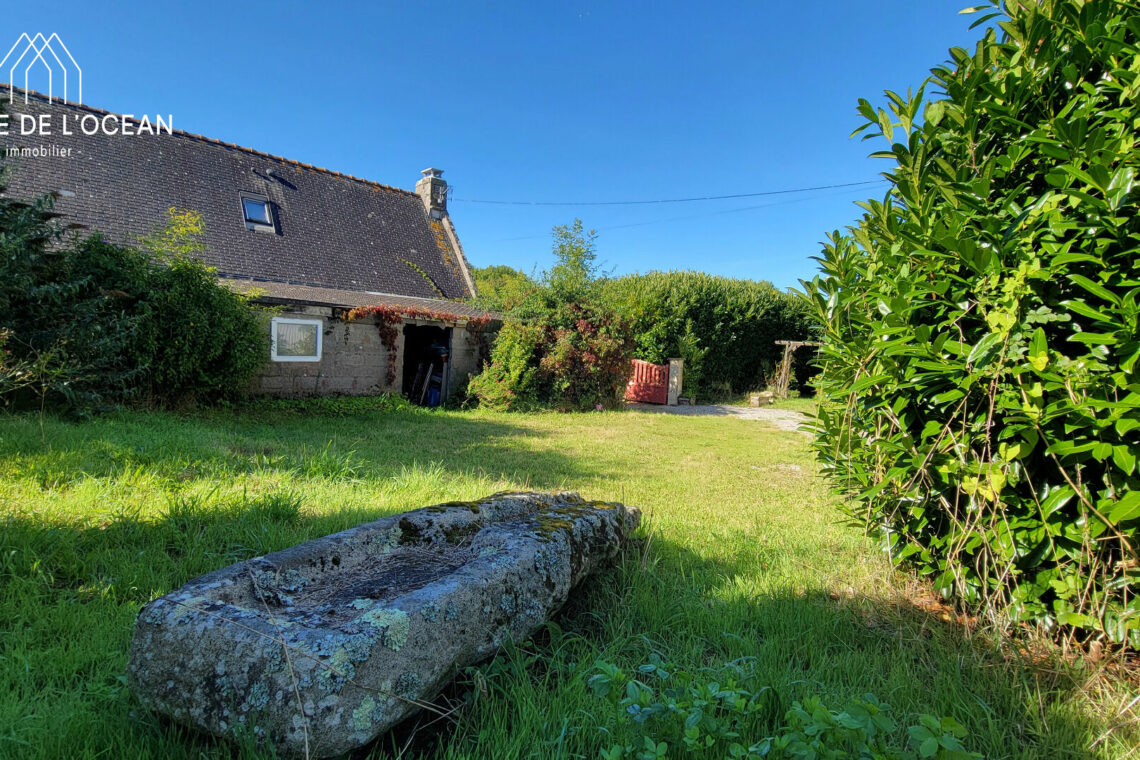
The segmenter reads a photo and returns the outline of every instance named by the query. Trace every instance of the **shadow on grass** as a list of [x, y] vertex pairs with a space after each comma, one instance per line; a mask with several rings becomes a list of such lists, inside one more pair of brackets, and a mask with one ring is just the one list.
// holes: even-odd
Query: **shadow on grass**
[[588, 467], [578, 458], [540, 445], [546, 431], [506, 421], [459, 413], [396, 410], [348, 416], [285, 416], [275, 420], [252, 415], [216, 413], [187, 417], [159, 413], [113, 416], [77, 424], [49, 418], [42, 441], [39, 421], [29, 415], [0, 417], [0, 475], [34, 478], [44, 489], [64, 487], [84, 478], [144, 474], [176, 482], [198, 479], [221, 479], [249, 474], [281, 475], [302, 478], [353, 479], [381, 482], [418, 469], [439, 468], [452, 473], [483, 475], [493, 480], [515, 481], [540, 490], [554, 490], [571, 481], [585, 478], [621, 476], [616, 469], [599, 461]]

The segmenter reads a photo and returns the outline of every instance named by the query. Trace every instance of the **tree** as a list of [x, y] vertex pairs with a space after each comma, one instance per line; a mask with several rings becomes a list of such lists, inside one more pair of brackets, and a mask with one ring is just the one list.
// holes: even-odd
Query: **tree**
[[542, 273], [542, 280], [550, 298], [556, 303], [574, 303], [586, 300], [600, 273], [596, 251], [596, 230], [585, 230], [581, 219], [575, 219], [572, 224], [555, 226], [552, 233], [554, 241], [553, 251], [556, 262], [551, 268]]

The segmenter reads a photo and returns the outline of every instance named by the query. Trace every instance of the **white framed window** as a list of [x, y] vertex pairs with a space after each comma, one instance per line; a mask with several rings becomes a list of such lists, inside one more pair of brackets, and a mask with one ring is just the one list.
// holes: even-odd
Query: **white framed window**
[[267, 197], [243, 192], [240, 196], [243, 218], [246, 228], [250, 230], [272, 232], [276, 231], [272, 206]]
[[271, 357], [272, 361], [293, 362], [317, 362], [321, 360], [323, 344], [323, 320], [315, 318], [273, 317], [271, 321]]

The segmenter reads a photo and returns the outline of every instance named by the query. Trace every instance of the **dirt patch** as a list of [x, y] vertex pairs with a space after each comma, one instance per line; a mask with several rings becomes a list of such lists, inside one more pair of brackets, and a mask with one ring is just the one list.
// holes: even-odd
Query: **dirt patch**
[[698, 405], [670, 406], [636, 403], [638, 404], [627, 404], [626, 408], [634, 411], [673, 414], [689, 416], [720, 416], [763, 421], [782, 430], [798, 431], [800, 426], [809, 419], [801, 413], [776, 407], [755, 407], [728, 405]]

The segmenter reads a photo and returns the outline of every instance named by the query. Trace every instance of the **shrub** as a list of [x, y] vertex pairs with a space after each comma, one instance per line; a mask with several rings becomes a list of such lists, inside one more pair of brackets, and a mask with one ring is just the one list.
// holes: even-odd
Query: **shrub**
[[540, 404], [537, 383], [537, 366], [539, 362], [544, 331], [542, 327], [513, 320], [504, 323], [493, 343], [490, 361], [481, 373], [472, 378], [468, 387], [468, 393], [477, 399], [481, 405], [496, 409], [518, 411], [534, 408]]
[[110, 244], [98, 236], [66, 239], [50, 221], [51, 199], [46, 198], [31, 204], [0, 198], [0, 321], [5, 331], [5, 360], [0, 366], [0, 393], [6, 403], [35, 403], [74, 410], [90, 410], [131, 400], [177, 403], [199, 396], [212, 398], [242, 392], [266, 357], [264, 326], [245, 298], [217, 284], [213, 271], [186, 254], [197, 249], [202, 223], [196, 213], [171, 210], [167, 228], [144, 241], [150, 251]]
[[468, 393], [486, 407], [511, 410], [553, 408], [562, 411], [617, 407], [630, 373], [633, 344], [629, 325], [612, 311], [599, 296], [594, 231], [585, 231], [579, 219], [571, 225], [554, 227], [556, 265], [542, 274], [542, 281], [512, 308], [492, 347], [488, 366], [468, 384]]
[[943, 98], [888, 93], [885, 109], [859, 102], [869, 136], [887, 139], [892, 187], [883, 201], [870, 201], [850, 236], [834, 234], [820, 258], [823, 275], [804, 285], [825, 333], [816, 451], [836, 482], [855, 493], [850, 513], [882, 538], [893, 559], [917, 564], [944, 594], [1006, 612], [1014, 619], [1076, 626], [1079, 634], [1140, 646], [1137, 533], [1140, 522], [1140, 385], [1134, 372], [1140, 353], [1140, 217], [1136, 215], [1140, 86], [1140, 19], [1134, 5], [1103, 0], [994, 4], [999, 29], [987, 31], [972, 53], [953, 48], [950, 61], [932, 71]]
[[588, 410], [598, 407], [613, 408], [618, 405], [630, 373], [630, 362], [633, 347], [628, 326], [612, 315], [588, 304], [568, 304], [527, 322], [509, 321], [504, 324], [495, 341], [488, 366], [470, 382], [469, 391], [485, 407], [509, 410], [553, 408], [559, 411]]
[[[201, 236], [206, 231], [199, 213], [170, 208], [166, 226], [141, 241], [152, 262], [147, 271], [149, 293], [147, 300], [150, 367], [148, 374], [150, 393], [159, 400], [176, 401], [200, 396], [211, 398], [239, 393], [247, 388], [257, 371], [266, 361], [266, 343], [264, 322], [245, 296], [219, 285], [215, 271], [193, 256], [204, 252]], [[140, 363], [144, 362], [146, 354], [139, 354]]]
[[143, 380], [144, 365], [131, 360], [143, 347], [140, 337], [146, 330], [146, 260], [139, 252], [114, 246], [94, 237], [57, 246], [55, 240], [43, 239], [37, 243], [17, 247], [0, 261], [0, 280], [13, 284], [0, 304], [0, 320], [8, 332], [6, 347], [12, 370], [8, 376], [6, 401], [34, 397], [40, 405], [61, 405], [77, 408], [89, 408], [121, 401]]
[[603, 283], [601, 298], [632, 324], [637, 347], [635, 357], [661, 365], [674, 356], [685, 359], [684, 394], [708, 399], [762, 387], [784, 351], [774, 341], [786, 339], [808, 339], [811, 329], [810, 313], [800, 300], [773, 287], [770, 283], [730, 278], [691, 271], [673, 271], [624, 276]]

